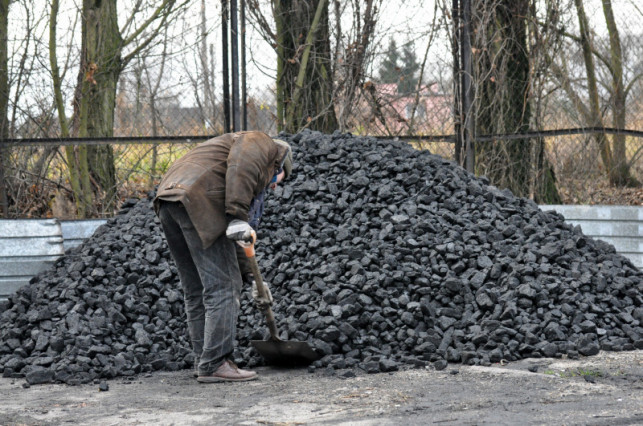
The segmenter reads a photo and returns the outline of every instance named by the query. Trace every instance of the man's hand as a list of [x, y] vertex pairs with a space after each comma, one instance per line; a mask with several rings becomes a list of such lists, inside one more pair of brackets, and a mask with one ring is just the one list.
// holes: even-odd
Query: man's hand
[[257, 283], [253, 278], [252, 283], [252, 296], [255, 304], [261, 311], [272, 305], [273, 302], [273, 298], [270, 290], [268, 284], [264, 281], [263, 286], [265, 291], [264, 298], [260, 297], [257, 286]]
[[226, 233], [227, 238], [235, 241], [252, 242], [252, 234], [253, 230], [251, 226], [247, 222], [237, 219], [233, 219], [230, 223], [227, 228]]

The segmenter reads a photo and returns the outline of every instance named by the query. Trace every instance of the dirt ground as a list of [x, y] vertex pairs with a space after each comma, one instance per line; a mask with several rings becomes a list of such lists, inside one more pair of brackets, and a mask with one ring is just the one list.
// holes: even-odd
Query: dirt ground
[[127, 379], [121, 378], [108, 381], [109, 390], [100, 392], [98, 383], [79, 386], [51, 385], [24, 386], [25, 380], [0, 378], [0, 425], [91, 424], [96, 425], [151, 424], [159, 425], [186, 424], [204, 425], [221, 424], [250, 425], [344, 424], [349, 425], [429, 424], [466, 425], [486, 424], [619, 425], [643, 424], [643, 350], [619, 353], [609, 352], [577, 360], [561, 359], [531, 359], [488, 367], [479, 367], [451, 364], [444, 370], [424, 369], [369, 375], [356, 371], [340, 371], [333, 374], [323, 371], [259, 369], [260, 380], [244, 383], [198, 384], [189, 371], [154, 373]]

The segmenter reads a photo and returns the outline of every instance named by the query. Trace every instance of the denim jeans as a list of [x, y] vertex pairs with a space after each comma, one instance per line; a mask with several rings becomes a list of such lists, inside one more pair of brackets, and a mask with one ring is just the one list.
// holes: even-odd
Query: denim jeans
[[239, 305], [239, 298], [242, 280], [240, 274], [234, 242], [222, 235], [209, 247], [204, 249], [197, 232], [181, 202], [170, 202], [162, 201], [159, 210], [159, 217], [172, 256], [176, 264], [183, 289], [189, 334], [198, 365], [199, 375], [206, 375], [215, 371], [233, 353]]

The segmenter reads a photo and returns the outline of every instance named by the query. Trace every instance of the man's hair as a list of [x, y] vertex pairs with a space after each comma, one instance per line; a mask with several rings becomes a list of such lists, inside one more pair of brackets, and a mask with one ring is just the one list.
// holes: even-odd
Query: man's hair
[[289, 144], [283, 140], [277, 139], [272, 139], [275, 143], [285, 148], [286, 148], [286, 152], [284, 156], [281, 161], [281, 168], [283, 168], [285, 174], [285, 178], [287, 178], [291, 175], [293, 166], [293, 159], [292, 150]]

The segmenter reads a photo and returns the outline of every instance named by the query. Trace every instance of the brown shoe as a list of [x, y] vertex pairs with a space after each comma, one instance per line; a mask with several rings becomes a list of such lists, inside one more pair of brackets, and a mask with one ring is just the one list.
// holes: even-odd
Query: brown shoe
[[208, 375], [199, 375], [196, 381], [203, 383], [213, 383], [229, 381], [234, 382], [247, 381], [257, 379], [257, 372], [240, 369], [232, 362], [226, 359], [216, 371]]

